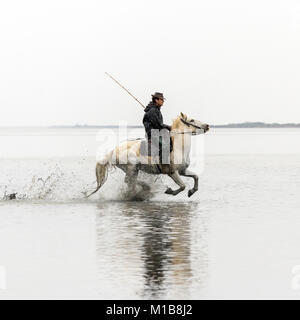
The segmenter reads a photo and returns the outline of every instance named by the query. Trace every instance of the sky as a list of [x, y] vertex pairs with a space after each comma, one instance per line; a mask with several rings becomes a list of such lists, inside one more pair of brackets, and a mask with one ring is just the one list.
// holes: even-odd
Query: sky
[[300, 122], [300, 4], [298, 0], [253, 0], [249, 1], [231, 0], [168, 0], [162, 1], [126, 0], [83, 0], [66, 0], [36, 1], [11, 0], [0, 2], [0, 126], [71, 125], [77, 124], [102, 125], [126, 122], [130, 125], [142, 125], [143, 109], [130, 96], [105, 75], [106, 71], [112, 74], [143, 103], [147, 104], [155, 91], [163, 92], [167, 99], [162, 111], [167, 124], [181, 112], [208, 124], [217, 124], [250, 121], [279, 122]]

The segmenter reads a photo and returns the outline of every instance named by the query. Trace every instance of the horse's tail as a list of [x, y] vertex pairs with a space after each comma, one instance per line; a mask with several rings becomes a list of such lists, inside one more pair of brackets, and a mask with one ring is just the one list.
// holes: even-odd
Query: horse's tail
[[105, 183], [107, 179], [108, 175], [108, 170], [112, 163], [111, 164], [112, 156], [113, 152], [110, 152], [103, 160], [97, 163], [96, 168], [97, 187], [95, 191], [88, 195], [87, 198], [96, 193]]

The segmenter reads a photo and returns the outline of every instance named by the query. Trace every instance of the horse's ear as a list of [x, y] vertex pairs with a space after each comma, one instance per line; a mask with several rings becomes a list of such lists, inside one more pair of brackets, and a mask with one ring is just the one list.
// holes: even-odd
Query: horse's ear
[[187, 115], [186, 115], [181, 112], [181, 118], [184, 118], [182, 119], [187, 120]]

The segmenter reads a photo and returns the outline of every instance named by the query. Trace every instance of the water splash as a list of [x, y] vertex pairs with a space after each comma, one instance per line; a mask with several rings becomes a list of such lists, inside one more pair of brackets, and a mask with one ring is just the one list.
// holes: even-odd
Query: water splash
[[172, 186], [172, 182], [168, 177], [160, 176], [153, 176], [140, 172], [139, 176], [139, 180], [143, 184], [139, 184], [135, 192], [129, 191], [124, 181], [125, 174], [119, 169], [113, 170], [109, 173], [108, 180], [98, 193], [86, 200], [85, 196], [88, 192], [96, 188], [95, 173], [95, 159], [91, 158], [86, 159], [72, 158], [73, 159], [22, 160], [18, 159], [10, 160], [0, 160], [1, 167], [6, 169], [0, 175], [0, 200], [36, 200], [59, 201], [96, 201], [100, 200], [117, 201], [142, 201], [155, 200], [172, 201], [186, 198], [186, 194], [173, 197], [163, 194], [168, 186]]
[[0, 163], [5, 170], [0, 176], [1, 181], [0, 190], [0, 198], [3, 200], [64, 200], [78, 199], [82, 196], [80, 192], [87, 181], [84, 176], [86, 173], [88, 178], [91, 176], [84, 171], [86, 163], [88, 169], [90, 169], [88, 161], [78, 160], [71, 161], [70, 159], [65, 160], [55, 160], [0, 160]]
[[[47, 200], [54, 201], [85, 200], [84, 194], [90, 189], [96, 187], [95, 176], [95, 159], [59, 159], [37, 160], [23, 160], [15, 159], [13, 160], [0, 160], [1, 167], [5, 168], [0, 175], [0, 200]], [[107, 183], [103, 187], [92, 199], [94, 201], [98, 199], [117, 200], [145, 200], [150, 199], [153, 195], [151, 189], [145, 185], [152, 185], [154, 180], [143, 177], [140, 179], [146, 182], [143, 187], [139, 187], [137, 194], [128, 193], [124, 179], [124, 175], [119, 169], [110, 173]]]

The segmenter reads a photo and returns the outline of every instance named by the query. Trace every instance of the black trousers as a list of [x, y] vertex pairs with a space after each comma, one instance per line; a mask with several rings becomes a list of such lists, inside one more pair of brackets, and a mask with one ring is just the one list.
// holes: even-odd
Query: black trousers
[[[160, 163], [167, 162], [166, 164], [170, 164], [170, 159], [169, 155], [173, 150], [173, 143], [171, 137], [169, 137], [169, 142], [165, 140], [161, 135], [158, 139], [148, 139], [148, 155], [150, 155], [153, 157], [158, 157], [159, 155], [159, 159]], [[167, 149], [168, 145], [169, 146], [171, 147]]]

